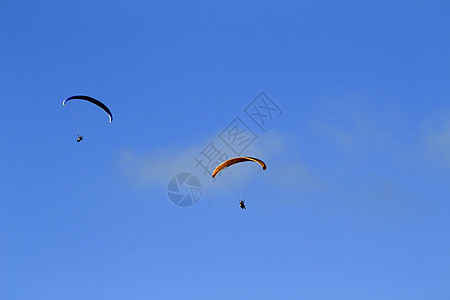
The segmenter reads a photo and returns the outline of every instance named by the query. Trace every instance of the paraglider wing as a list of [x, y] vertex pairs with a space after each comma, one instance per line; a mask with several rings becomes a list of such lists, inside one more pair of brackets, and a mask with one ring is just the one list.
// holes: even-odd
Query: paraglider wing
[[224, 169], [232, 165], [239, 163], [248, 161], [252, 161], [257, 163], [260, 164], [264, 171], [265, 169], [266, 171], [266, 164], [261, 160], [256, 158], [250, 157], [235, 157], [237, 158], [232, 158], [225, 161], [218, 166], [216, 168], [213, 172], [212, 174], [212, 178], [213, 178], [220, 172]]
[[111, 111], [109, 110], [107, 106], [98, 100], [95, 99], [89, 96], [82, 95], [78, 95], [76, 96], [72, 96], [68, 98], [63, 101], [63, 105], [65, 105], [67, 101], [74, 100], [84, 100], [92, 103], [98, 106], [106, 112], [109, 118], [109, 122], [112, 122], [113, 118]]

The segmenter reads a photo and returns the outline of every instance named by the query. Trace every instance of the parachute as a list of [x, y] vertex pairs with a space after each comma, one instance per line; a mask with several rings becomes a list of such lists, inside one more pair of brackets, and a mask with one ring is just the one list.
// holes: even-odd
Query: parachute
[[102, 109], [107, 114], [109, 118], [109, 122], [112, 122], [113, 118], [111, 111], [109, 110], [107, 106], [98, 100], [95, 99], [89, 96], [82, 95], [78, 95], [76, 96], [72, 96], [68, 98], [63, 101], [63, 105], [65, 105], [67, 101], [74, 100], [84, 100], [92, 103], [96, 105]]
[[235, 157], [237, 158], [232, 158], [227, 160], [223, 162], [218, 166], [216, 168], [213, 172], [212, 174], [212, 178], [213, 178], [220, 172], [224, 169], [232, 165], [239, 163], [248, 161], [252, 161], [257, 163], [261, 166], [264, 171], [267, 167], [265, 163], [261, 160], [257, 158], [251, 157]]

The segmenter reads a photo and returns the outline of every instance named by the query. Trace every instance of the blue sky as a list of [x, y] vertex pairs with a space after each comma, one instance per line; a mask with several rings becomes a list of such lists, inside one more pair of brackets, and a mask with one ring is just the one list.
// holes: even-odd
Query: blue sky
[[[450, 34], [450, 4], [444, 1], [218, 1], [0, 1], [0, 126], [2, 134], [0, 151], [0, 299], [448, 299], [450, 294], [449, 247], [450, 143]], [[230, 156], [234, 153], [220, 139], [238, 117], [257, 138], [240, 154], [261, 157], [268, 165], [266, 172], [249, 165], [248, 173], [232, 175], [248, 189], [245, 212], [240, 210], [223, 177], [213, 183], [195, 161], [212, 141]], [[88, 94], [106, 103], [116, 119], [110, 124], [102, 111], [87, 107], [89, 124], [82, 133], [85, 139], [77, 144], [73, 106], [62, 107], [62, 100], [74, 94]], [[185, 172], [195, 175], [202, 184], [202, 195], [194, 205], [182, 209], [171, 202], [166, 189], [173, 176]], [[263, 91], [280, 109], [261, 129], [244, 111]]]

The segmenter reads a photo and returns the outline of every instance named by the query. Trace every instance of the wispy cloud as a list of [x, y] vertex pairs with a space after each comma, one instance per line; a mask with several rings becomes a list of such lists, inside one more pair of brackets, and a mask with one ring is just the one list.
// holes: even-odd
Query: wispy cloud
[[[421, 148], [419, 140], [420, 133], [419, 126], [420, 120], [413, 126], [409, 126], [414, 120], [407, 119], [408, 113], [387, 104], [381, 105], [357, 95], [338, 99], [331, 99], [308, 115], [307, 127], [299, 135], [299, 139], [307, 142], [302, 145], [298, 161], [286, 167], [286, 174], [295, 173], [294, 177], [303, 176], [302, 181], [293, 180], [298, 186], [294, 189], [299, 190], [302, 183], [312, 191], [307, 195], [327, 206], [336, 205], [346, 206], [373, 213], [399, 211], [410, 205], [410, 199], [420, 203], [427, 195], [420, 190], [411, 189], [414, 184], [420, 183], [422, 174], [415, 172], [419, 153], [417, 149]], [[442, 121], [426, 133], [428, 153], [434, 152], [450, 161], [450, 124]], [[415, 195], [412, 190], [420, 193]], [[289, 177], [282, 180], [289, 181]], [[422, 154], [422, 163], [425, 158]], [[432, 172], [427, 175], [434, 176]]]
[[401, 131], [404, 122], [404, 118], [402, 113], [389, 106], [381, 106], [369, 101], [360, 95], [350, 95], [346, 97], [334, 99], [329, 99], [315, 114], [311, 120], [309, 130], [316, 134], [328, 138], [327, 142], [337, 150], [341, 150], [352, 155], [362, 155], [375, 149], [381, 149], [384, 151], [389, 151], [400, 142], [396, 134]]
[[450, 167], [450, 110], [445, 112], [441, 112], [436, 116], [432, 119], [429, 119], [423, 122], [423, 135], [422, 140], [424, 151], [425, 149], [424, 155], [427, 159], [431, 160], [441, 166], [446, 167]]
[[193, 157], [198, 151], [198, 147], [193, 146], [182, 149], [175, 149], [171, 148], [161, 149], [154, 149], [144, 152], [139, 152], [131, 148], [123, 149], [120, 153], [118, 161], [125, 178], [134, 186], [139, 187], [145, 187], [166, 186], [169, 180], [175, 175], [182, 172], [190, 172], [193, 166]]
[[[214, 183], [210, 176], [204, 174], [204, 170], [197, 166], [194, 158], [213, 138], [182, 148], [153, 149], [145, 152], [139, 152], [131, 148], [121, 150], [118, 158], [118, 162], [125, 179], [133, 186], [137, 188], [166, 188], [168, 183], [173, 176], [182, 172], [194, 173], [200, 180], [204, 188], [205, 195], [212, 195], [216, 193], [221, 193], [230, 188], [230, 184], [225, 177], [230, 175], [224, 174], [223, 178], [219, 177]], [[308, 168], [301, 160], [296, 150], [298, 146], [297, 137], [277, 131], [269, 131], [263, 135], [245, 151], [244, 155], [254, 156], [263, 159], [268, 165], [268, 169], [263, 176], [257, 177], [270, 187], [281, 188], [285, 190], [294, 190], [298, 192], [310, 189], [318, 185], [319, 180], [310, 173]], [[249, 164], [244, 165], [250, 165], [227, 171], [232, 173], [233, 181], [245, 187], [246, 181], [255, 181], [255, 176], [250, 176], [249, 172], [259, 172], [258, 168]]]
[[[327, 203], [334, 203], [337, 198], [342, 205], [360, 206], [362, 210], [369, 207], [380, 210], [402, 209], [413, 196], [410, 187], [412, 182], [420, 182], [420, 174], [410, 172], [418, 162], [425, 163], [436, 162], [450, 166], [450, 113], [443, 114], [438, 118], [431, 118], [420, 127], [420, 121], [411, 128], [407, 126], [405, 114], [400, 110], [379, 106], [375, 107], [369, 102], [359, 96], [346, 99], [331, 100], [323, 107], [308, 116], [305, 128], [290, 131], [270, 130], [259, 135], [258, 139], [242, 154], [261, 158], [267, 163], [268, 168], [259, 179], [265, 187], [277, 191], [287, 202], [310, 201], [323, 201]], [[204, 175], [204, 170], [197, 166], [194, 159], [216, 135], [182, 148], [151, 149], [145, 152], [140, 152], [130, 148], [121, 150], [119, 161], [124, 177], [133, 185], [142, 188], [165, 188], [172, 177], [180, 172], [190, 172], [198, 177], [204, 187], [204, 199], [212, 198], [230, 187], [219, 180], [214, 183], [208, 174]], [[247, 172], [235, 168], [235, 180], [242, 183], [248, 180]], [[421, 195], [414, 195], [418, 200]]]

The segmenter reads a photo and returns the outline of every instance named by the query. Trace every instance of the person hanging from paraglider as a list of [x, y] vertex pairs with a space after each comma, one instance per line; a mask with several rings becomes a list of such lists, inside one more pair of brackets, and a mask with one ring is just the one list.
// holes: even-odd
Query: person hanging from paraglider
[[245, 200], [243, 200], [239, 202], [239, 205], [242, 210], [246, 209], [245, 204], [244, 205]]
[[[261, 160], [257, 158], [251, 157], [234, 157], [236, 158], [231, 158], [226, 160], [218, 165], [213, 171], [212, 173], [212, 177], [213, 179], [223, 170], [233, 165], [243, 162], [253, 162], [257, 163], [261, 166], [264, 171], [267, 167], [265, 163]], [[245, 204], [244, 205], [245, 200], [240, 200], [239, 202], [239, 206], [242, 210], [246, 209]]]
[[[99, 107], [108, 115], [109, 121], [110, 122], [114, 121], [113, 120], [113, 116], [111, 112], [107, 106], [103, 103], [96, 99], [89, 96], [83, 95], [75, 95], [77, 96], [73, 96], [69, 97], [63, 101], [63, 105], [65, 106], [67, 102], [75, 100], [81, 100], [89, 102]], [[78, 143], [82, 141], [84, 136], [80, 136], [78, 133], [77, 137], [77, 141]], [[78, 132], [78, 127], [77, 130]]]

